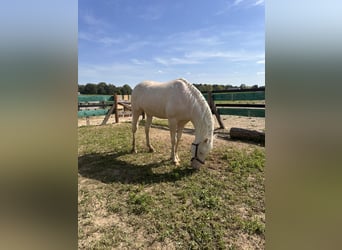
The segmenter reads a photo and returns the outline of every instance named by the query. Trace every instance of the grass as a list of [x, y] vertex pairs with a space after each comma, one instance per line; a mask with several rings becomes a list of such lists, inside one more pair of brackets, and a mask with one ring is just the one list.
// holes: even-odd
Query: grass
[[238, 149], [233, 142], [219, 142], [208, 156], [206, 165], [199, 171], [192, 170], [189, 166], [191, 156], [189, 150], [193, 135], [184, 134], [180, 147], [181, 166], [177, 167], [169, 162], [170, 140], [168, 131], [151, 128], [151, 141], [156, 149], [157, 153], [148, 153], [144, 145], [144, 127], [139, 128], [137, 138], [138, 154], [130, 154], [131, 144], [130, 124], [123, 123], [114, 125], [79, 127], [79, 196], [78, 201], [79, 249], [111, 249], [115, 248], [144, 249], [251, 249], [264, 248], [265, 230], [264, 166], [265, 162], [264, 148], [246, 144]]

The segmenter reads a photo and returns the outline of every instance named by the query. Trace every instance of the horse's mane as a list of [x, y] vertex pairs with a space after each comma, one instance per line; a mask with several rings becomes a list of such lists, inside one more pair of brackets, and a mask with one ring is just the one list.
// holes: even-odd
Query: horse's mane
[[183, 78], [178, 79], [178, 80], [184, 83], [188, 87], [189, 93], [189, 98], [193, 101], [191, 102], [200, 108], [204, 117], [203, 118], [208, 115], [209, 111], [211, 116], [211, 112], [209, 106], [207, 102], [201, 93], [194, 85], [190, 83], [186, 80]]
[[189, 97], [193, 106], [192, 108], [199, 108], [200, 110], [201, 117], [200, 118], [201, 122], [199, 124], [198, 129], [198, 133], [204, 136], [210, 136], [211, 142], [212, 143], [213, 128], [212, 121], [212, 113], [208, 104], [204, 97], [201, 93], [194, 85], [190, 83], [186, 80], [182, 78], [176, 80], [183, 82], [188, 88], [189, 92]]

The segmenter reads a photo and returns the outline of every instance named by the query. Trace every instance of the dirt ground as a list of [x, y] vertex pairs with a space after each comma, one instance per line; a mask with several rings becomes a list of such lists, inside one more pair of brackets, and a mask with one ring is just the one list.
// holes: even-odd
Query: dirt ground
[[[134, 239], [133, 246], [140, 246], [142, 250], [145, 244], [151, 244], [147, 249], [176, 249], [174, 242], [168, 239], [161, 243], [152, 239], [155, 235], [150, 238], [145, 236], [149, 234], [142, 228], [135, 232], [128, 222], [130, 217], [123, 219], [114, 213], [108, 212], [105, 203], [102, 203], [108, 195], [105, 188], [110, 185], [99, 182], [83, 176], [79, 175], [79, 181], [78, 188], [85, 191], [79, 194], [79, 203], [84, 211], [91, 211], [87, 214], [83, 212], [79, 220], [79, 226], [81, 229], [81, 235], [79, 241], [79, 249], [88, 249], [89, 245], [99, 242], [107, 235], [100, 230], [112, 236], [110, 229], [114, 224], [117, 229], [117, 235], [133, 235]], [[236, 246], [236, 249], [263, 249], [265, 245], [265, 240], [263, 235], [252, 234], [236, 229], [236, 233], [233, 238], [227, 239], [227, 243]], [[231, 127], [236, 127], [260, 131], [265, 131], [265, 118], [230, 116], [221, 116], [225, 127], [225, 131], [229, 131]], [[163, 127], [158, 125], [151, 128], [151, 142], [165, 142], [157, 151], [156, 155], [164, 157], [169, 154], [169, 145], [170, 136], [168, 131]], [[246, 143], [241, 141], [227, 140], [225, 136], [214, 136], [214, 148], [241, 149], [247, 152], [252, 152], [258, 145]], [[258, 218], [264, 225], [265, 221], [265, 214], [262, 212], [255, 213], [249, 206], [242, 203], [234, 203], [231, 207], [234, 213], [232, 214], [243, 221], [251, 221], [247, 218]], [[206, 161], [206, 167], [211, 171], [217, 173], [222, 171], [221, 155], [215, 153]], [[189, 152], [189, 146], [194, 139], [193, 132], [183, 133], [180, 150], [184, 152]], [[94, 192], [98, 198], [93, 198], [96, 202], [91, 204], [96, 207], [85, 206], [88, 198], [83, 197], [82, 194], [90, 194]], [[146, 150], [144, 143], [143, 129], [141, 129], [141, 134], [137, 137], [138, 149]], [[105, 117], [93, 117], [89, 119], [89, 125], [100, 125]], [[113, 115], [107, 123], [111, 129], [121, 125], [115, 123], [115, 119]], [[86, 118], [78, 120], [78, 126], [83, 126], [87, 125]], [[121, 122], [131, 121], [131, 117], [120, 117]], [[215, 128], [220, 128], [215, 117]], [[255, 181], [253, 176], [249, 175], [251, 182]], [[123, 238], [122, 244], [128, 244], [124, 241], [130, 238]], [[264, 203], [260, 202], [260, 206], [264, 206]], [[191, 128], [191, 123], [186, 126]], [[116, 169], [117, 173], [121, 171]], [[100, 190], [104, 190], [102, 194]], [[256, 199], [254, 195], [252, 199]]]
[[[225, 116], [221, 116], [223, 122], [226, 130], [229, 131], [231, 127], [234, 127], [241, 128], [263, 132], [265, 131], [265, 118], [253, 117], [245, 117], [239, 116], [223, 115]], [[86, 118], [79, 118], [78, 121], [78, 126], [95, 125], [99, 125], [103, 122], [104, 116], [99, 116], [97, 117], [90, 117], [89, 119], [89, 123], [87, 124]], [[120, 116], [119, 121], [131, 121], [131, 117], [127, 116], [125, 117], [121, 117]], [[107, 124], [115, 124], [115, 119], [113, 114], [108, 121]], [[216, 119], [217, 118], [214, 118], [215, 122], [215, 129], [219, 128], [219, 125]]]
[[[109, 190], [113, 189], [112, 184], [102, 182], [79, 174], [79, 181], [78, 188], [83, 191], [79, 193], [79, 203], [83, 209], [79, 221], [79, 226], [81, 230], [79, 242], [79, 249], [89, 249], [89, 246], [104, 239], [110, 240], [109, 236], [116, 239], [121, 235], [131, 235], [134, 240], [132, 245], [138, 246], [142, 249], [176, 249], [175, 242], [167, 238], [163, 243], [152, 239], [155, 235], [148, 234], [142, 226], [137, 232], [133, 228], [129, 222], [131, 217], [118, 217], [118, 214], [108, 211], [107, 199]], [[265, 224], [265, 217], [264, 210], [260, 208], [265, 204], [255, 197], [257, 193], [253, 193], [253, 196], [249, 196], [248, 201], [257, 201], [261, 204], [257, 213], [247, 203], [241, 202], [243, 195], [238, 198], [242, 192], [236, 192], [235, 201], [231, 204], [226, 204], [233, 210], [232, 215], [246, 222], [258, 220]], [[232, 230], [231, 234], [233, 238], [225, 238], [227, 246], [232, 243], [235, 249], [263, 249], [265, 245], [264, 235], [250, 234], [236, 227], [236, 231]], [[265, 128], [265, 118], [254, 118], [231, 116], [223, 116], [223, 121], [227, 130], [231, 127], [237, 127], [263, 131]], [[166, 157], [169, 153], [169, 132], [157, 126], [151, 128], [151, 142], [166, 142], [159, 144], [159, 150], [155, 153], [156, 157]], [[219, 138], [214, 138], [214, 148], [241, 149], [251, 152], [259, 146], [247, 143]], [[209, 170], [215, 173], [223, 172], [222, 157], [219, 153], [214, 154], [207, 159], [206, 166]], [[189, 147], [194, 138], [192, 132], [183, 134], [180, 149], [183, 152], [189, 152]], [[138, 149], [146, 150], [144, 143], [143, 128], [137, 139]], [[90, 119], [90, 125], [100, 125], [104, 118]], [[114, 128], [121, 125], [115, 123], [114, 116], [106, 124], [110, 124], [109, 128]], [[122, 172], [118, 167], [112, 172], [103, 172], [114, 176]], [[247, 177], [250, 183], [257, 181], [256, 177], [250, 173]], [[144, 191], [152, 192], [153, 186], [144, 187]], [[86, 120], [79, 119], [79, 126], [86, 125]], [[127, 240], [132, 238], [121, 238], [121, 244], [127, 244]], [[115, 224], [116, 234], [111, 231]], [[121, 121], [130, 121], [131, 119], [127, 117]], [[237, 186], [230, 186], [229, 189], [233, 191], [233, 187], [237, 188]], [[102, 173], [101, 172], [95, 172], [94, 176]], [[148, 248], [144, 248], [146, 244], [150, 244]], [[215, 128], [219, 127], [216, 120]], [[96, 160], [93, 164], [99, 164]], [[225, 175], [224, 180], [229, 178]], [[87, 204], [90, 200], [92, 205]], [[128, 190], [127, 185], [126, 186], [124, 190]], [[165, 188], [167, 184], [161, 185]], [[119, 204], [124, 204], [119, 202], [115, 201]], [[119, 185], [119, 189], [123, 190]], [[102, 156], [105, 158], [109, 156]]]

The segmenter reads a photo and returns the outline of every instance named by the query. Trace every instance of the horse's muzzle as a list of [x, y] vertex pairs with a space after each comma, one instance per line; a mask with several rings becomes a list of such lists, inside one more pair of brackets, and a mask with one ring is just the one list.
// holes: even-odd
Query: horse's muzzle
[[192, 143], [193, 146], [194, 144], [195, 148], [196, 146], [195, 153], [194, 157], [191, 158], [191, 164], [193, 168], [199, 169], [200, 167], [199, 163], [201, 164], [205, 164], [205, 162], [198, 158], [197, 153], [198, 155], [198, 149], [199, 143]]

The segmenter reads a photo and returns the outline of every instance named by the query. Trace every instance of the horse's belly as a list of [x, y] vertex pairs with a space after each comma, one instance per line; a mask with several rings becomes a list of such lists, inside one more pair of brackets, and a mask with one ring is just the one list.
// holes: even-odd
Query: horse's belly
[[157, 107], [155, 106], [153, 107], [147, 107], [143, 108], [145, 113], [149, 114], [149, 115], [157, 117], [162, 119], [166, 119], [167, 118], [167, 114], [165, 112], [165, 108], [161, 107]]
[[185, 111], [186, 112], [181, 112], [178, 110], [173, 109], [169, 109], [164, 106], [157, 106], [152, 107], [145, 107], [144, 109], [145, 113], [146, 113], [152, 116], [163, 119], [175, 118], [177, 120], [190, 120], [189, 113]]

